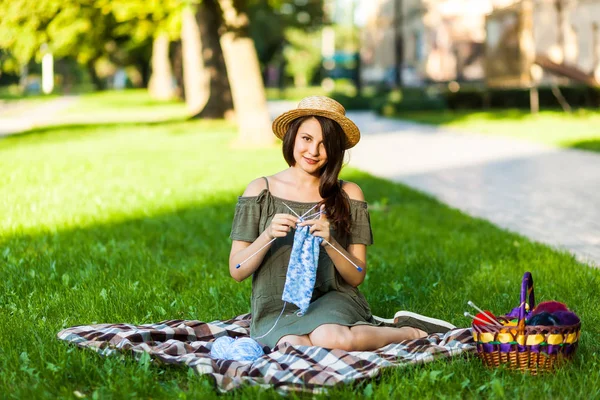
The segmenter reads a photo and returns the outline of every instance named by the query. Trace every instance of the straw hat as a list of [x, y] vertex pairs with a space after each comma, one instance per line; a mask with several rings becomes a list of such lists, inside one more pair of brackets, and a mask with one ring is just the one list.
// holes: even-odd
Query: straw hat
[[282, 114], [274, 120], [272, 127], [274, 133], [278, 138], [282, 139], [286, 133], [290, 123], [297, 118], [305, 116], [319, 116], [326, 117], [337, 122], [341, 127], [345, 133], [346, 139], [344, 148], [349, 149], [356, 145], [360, 139], [360, 132], [357, 126], [349, 119], [345, 115], [345, 109], [340, 103], [326, 96], [310, 96], [301, 100], [297, 108], [289, 111]]

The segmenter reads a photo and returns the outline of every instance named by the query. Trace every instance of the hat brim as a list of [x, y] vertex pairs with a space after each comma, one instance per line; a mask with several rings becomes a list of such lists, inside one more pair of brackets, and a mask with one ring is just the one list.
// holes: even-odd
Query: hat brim
[[273, 132], [279, 139], [283, 140], [291, 122], [298, 118], [306, 116], [319, 116], [326, 117], [337, 122], [341, 127], [345, 134], [345, 150], [349, 149], [355, 146], [360, 139], [360, 130], [350, 119], [338, 113], [330, 112], [326, 110], [316, 109], [296, 109], [285, 112], [276, 118], [273, 122], [272, 126]]

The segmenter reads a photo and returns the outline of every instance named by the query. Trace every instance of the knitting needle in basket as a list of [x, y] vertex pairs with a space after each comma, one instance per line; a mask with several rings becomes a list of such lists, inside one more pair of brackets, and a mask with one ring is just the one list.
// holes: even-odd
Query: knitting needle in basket
[[[470, 306], [474, 308], [482, 314], [485, 315], [486, 315], [490, 312], [487, 313], [480, 308], [471, 301], [470, 300], [466, 303]], [[490, 318], [491, 321], [497, 326], [504, 326], [502, 325], [496, 321]]]
[[[487, 321], [483, 319], [477, 317], [467, 312], [464, 312], [464, 316], [467, 317], [471, 318], [485, 324], [485, 325], [492, 326], [496, 326], [493, 324], [489, 322], [491, 321]], [[502, 326], [501, 324], [500, 326]]]
[[[363, 272], [363, 269], [351, 260], [338, 249], [334, 246], [328, 241], [324, 239], [322, 239], [325, 243], [332, 247], [335, 250], [355, 267], [359, 272]], [[302, 216], [300, 216], [290, 207], [287, 204], [283, 203], [289, 210], [301, 220], [303, 220], [303, 217], [309, 212], [316, 207], [316, 205], [314, 206]]]

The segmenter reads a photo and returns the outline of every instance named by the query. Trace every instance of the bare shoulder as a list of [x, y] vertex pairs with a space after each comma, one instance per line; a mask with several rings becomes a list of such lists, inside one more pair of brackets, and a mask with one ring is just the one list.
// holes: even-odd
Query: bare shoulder
[[258, 196], [263, 190], [267, 188], [267, 186], [264, 178], [260, 177], [250, 182], [247, 186], [242, 196], [247, 197]]
[[342, 187], [342, 189], [346, 192], [350, 199], [356, 200], [365, 201], [364, 195], [361, 189], [357, 184], [352, 182], [344, 181]]

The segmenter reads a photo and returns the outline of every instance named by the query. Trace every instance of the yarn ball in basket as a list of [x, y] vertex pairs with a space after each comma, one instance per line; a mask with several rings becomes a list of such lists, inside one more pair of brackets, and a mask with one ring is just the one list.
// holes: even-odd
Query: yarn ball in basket
[[527, 325], [535, 326], [533, 325], [542, 326], [555, 326], [561, 324], [560, 320], [553, 314], [548, 312], [542, 312], [532, 316], [527, 322]]
[[544, 312], [553, 313], [560, 311], [570, 311], [565, 304], [557, 301], [545, 301], [538, 304], [533, 310], [531, 314], [533, 316]]
[[553, 313], [554, 316], [559, 320], [561, 325], [575, 325], [580, 322], [580, 319], [574, 312], [570, 311], [558, 311]]
[[[494, 314], [487, 310], [485, 310], [484, 313], [478, 313], [476, 316], [478, 319], [474, 319], [473, 323], [476, 325], [487, 325], [494, 324], [494, 322], [498, 322], [497, 318], [494, 315]], [[488, 323], [485, 323], [478, 320], [479, 319], [485, 321]]]

